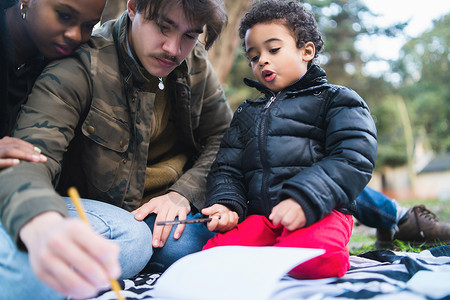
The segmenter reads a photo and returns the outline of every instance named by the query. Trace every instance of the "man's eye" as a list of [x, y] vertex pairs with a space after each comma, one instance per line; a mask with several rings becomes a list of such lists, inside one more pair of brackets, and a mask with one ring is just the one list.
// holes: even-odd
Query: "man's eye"
[[198, 36], [197, 35], [193, 36], [195, 35], [185, 34], [185, 37], [190, 40], [197, 40], [198, 38]]
[[159, 24], [159, 28], [161, 32], [161, 33], [165, 34], [166, 33], [170, 30], [169, 26], [163, 24]]

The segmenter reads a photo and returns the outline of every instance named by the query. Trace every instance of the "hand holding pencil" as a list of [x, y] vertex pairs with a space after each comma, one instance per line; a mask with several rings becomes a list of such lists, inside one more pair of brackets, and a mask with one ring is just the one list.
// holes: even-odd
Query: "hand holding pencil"
[[109, 278], [116, 278], [120, 275], [119, 250], [118, 245], [95, 232], [90, 226], [78, 218], [66, 218], [56, 211], [46, 211], [36, 216], [22, 227], [19, 233], [21, 239], [27, 250], [31, 268], [38, 279], [62, 295], [75, 299], [84, 299], [94, 297], [101, 291], [110, 286]]
[[224, 232], [228, 231], [236, 227], [240, 218], [236, 212], [231, 210], [227, 207], [221, 204], [215, 204], [211, 206], [202, 209], [201, 214], [208, 216], [212, 219], [207, 224], [207, 228], [211, 231]]
[[[76, 189], [72, 187], [68, 189], [68, 194], [73, 202], [81, 219], [86, 223], [89, 224], [89, 222], [86, 216], [85, 215], [79, 195]], [[122, 300], [126, 299], [124, 298], [120, 295], [120, 288], [121, 290], [119, 283], [114, 278], [110, 278], [111, 287], [114, 292], [116, 293], [117, 297], [117, 299]]]

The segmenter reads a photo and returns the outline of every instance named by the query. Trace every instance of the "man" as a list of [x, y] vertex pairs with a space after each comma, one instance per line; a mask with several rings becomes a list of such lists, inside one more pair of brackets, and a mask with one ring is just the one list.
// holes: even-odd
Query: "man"
[[[50, 64], [40, 76], [19, 118], [14, 135], [38, 146], [49, 159], [44, 163], [23, 162], [0, 173], [0, 216], [4, 229], [0, 226], [0, 292], [5, 297], [58, 299], [67, 296], [78, 298], [91, 297], [109, 285], [108, 279], [118, 277], [122, 268], [122, 277], [130, 277], [145, 267], [151, 255], [150, 265], [154, 270], [163, 270], [180, 257], [199, 250], [211, 235], [203, 224], [185, 226], [155, 226], [157, 221], [191, 218], [197, 218], [199, 209], [203, 206], [206, 175], [215, 156], [224, 130], [228, 127], [232, 114], [216, 76], [207, 58], [206, 51], [219, 35], [227, 17], [220, 0], [184, 1], [128, 0], [127, 10], [118, 20], [107, 23], [94, 34], [90, 42], [69, 58]], [[56, 183], [61, 194], [70, 186], [76, 186], [83, 198], [83, 203], [94, 230], [116, 242], [107, 241], [78, 219], [66, 218], [77, 215], [69, 199], [60, 196], [53, 188]], [[204, 30], [205, 34], [204, 46], [197, 40]]]

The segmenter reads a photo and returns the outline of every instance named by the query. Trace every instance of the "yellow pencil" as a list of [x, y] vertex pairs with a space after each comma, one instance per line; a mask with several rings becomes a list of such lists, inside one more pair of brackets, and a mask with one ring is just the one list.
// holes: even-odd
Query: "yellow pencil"
[[[89, 224], [89, 222], [85, 215], [84, 210], [81, 203], [79, 194], [76, 188], [72, 187], [71, 186], [68, 190], [68, 194], [73, 202], [81, 219], [88, 224]], [[111, 278], [110, 280], [112, 289], [117, 295], [117, 299], [120, 300], [126, 300], [120, 294], [120, 290], [121, 290], [120, 286], [117, 280]]]

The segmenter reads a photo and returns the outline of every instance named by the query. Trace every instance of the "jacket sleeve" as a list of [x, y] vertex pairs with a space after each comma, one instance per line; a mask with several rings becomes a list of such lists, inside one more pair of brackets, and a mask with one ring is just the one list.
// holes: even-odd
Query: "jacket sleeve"
[[23, 107], [16, 126], [13, 135], [39, 147], [48, 158], [46, 163], [32, 163], [22, 161], [19, 165], [0, 171], [0, 218], [5, 228], [19, 247], [23, 247], [20, 242], [18, 234], [23, 225], [39, 214], [48, 211], [56, 211], [64, 215], [68, 214], [65, 203], [55, 191], [53, 186], [61, 169], [61, 165], [65, 151], [74, 135], [74, 131], [78, 123], [87, 99], [90, 90], [88, 73], [77, 58], [68, 58], [60, 61], [56, 61], [48, 65], [36, 82], [27, 102]]
[[348, 208], [370, 180], [375, 163], [377, 150], [376, 129], [368, 107], [364, 101], [354, 91], [339, 86], [331, 94], [325, 110], [325, 151], [323, 159], [313, 164], [289, 180], [283, 185], [278, 197], [279, 201], [289, 198], [295, 199], [302, 207], [307, 218], [307, 226], [318, 221], [335, 209]]
[[207, 187], [205, 207], [211, 206], [215, 204], [221, 204], [238, 213], [241, 222], [246, 216], [247, 210], [247, 191], [244, 182], [244, 172], [241, 164], [242, 160], [241, 158], [244, 146], [241, 142], [238, 117], [239, 114], [235, 114], [230, 126], [223, 138], [216, 159], [213, 164], [210, 172], [207, 178]]
[[200, 65], [201, 72], [191, 77], [191, 90], [192, 98], [191, 105], [196, 106], [200, 105], [202, 107], [191, 107], [191, 113], [199, 112], [198, 125], [194, 130], [195, 140], [199, 142], [200, 148], [196, 159], [192, 167], [188, 169], [170, 189], [179, 193], [189, 199], [194, 207], [199, 210], [203, 208], [205, 199], [206, 179], [207, 175], [219, 149], [220, 142], [225, 131], [229, 126], [232, 116], [232, 111], [226, 99], [222, 88], [215, 72], [207, 57], [206, 50], [196, 47], [193, 64]]

